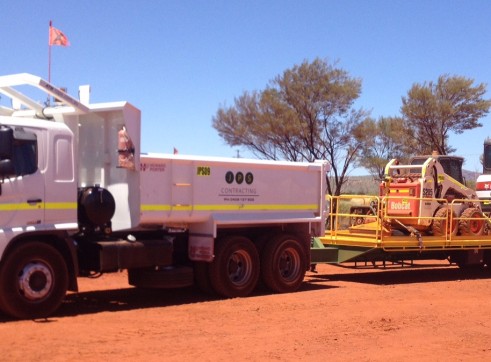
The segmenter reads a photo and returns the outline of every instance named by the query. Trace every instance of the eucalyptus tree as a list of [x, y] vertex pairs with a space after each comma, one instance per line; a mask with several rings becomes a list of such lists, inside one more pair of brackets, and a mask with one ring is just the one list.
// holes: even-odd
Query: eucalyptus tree
[[355, 136], [355, 130], [367, 116], [367, 112], [362, 109], [355, 109], [354, 102], [359, 98], [361, 91], [361, 80], [349, 76], [348, 72], [320, 59], [310, 62], [306, 61], [287, 70], [270, 81], [264, 90], [245, 92], [234, 100], [234, 105], [229, 107], [221, 106], [213, 118], [213, 126], [227, 143], [232, 146], [242, 146], [251, 151], [256, 157], [275, 160], [284, 159], [294, 161], [313, 161], [321, 158], [329, 161], [332, 170], [328, 179], [328, 193], [334, 195], [340, 195], [342, 184], [346, 181], [347, 173], [357, 160], [360, 146]]
[[430, 154], [434, 150], [441, 154], [450, 154], [456, 150], [448, 142], [450, 133], [460, 134], [467, 130], [483, 126], [478, 121], [488, 114], [491, 104], [491, 100], [483, 98], [486, 92], [486, 85], [482, 83], [474, 86], [474, 80], [461, 76], [441, 75], [436, 83], [431, 81], [420, 84], [414, 84], [402, 100], [401, 113], [405, 120], [405, 126], [412, 136], [420, 154]]

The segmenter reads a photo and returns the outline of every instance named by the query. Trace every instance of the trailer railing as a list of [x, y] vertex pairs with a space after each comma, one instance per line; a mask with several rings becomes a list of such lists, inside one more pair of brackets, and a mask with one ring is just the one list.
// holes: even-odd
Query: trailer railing
[[[401, 202], [401, 196], [339, 195], [341, 196], [326, 196], [328, 211], [325, 237], [320, 238], [324, 245], [342, 245], [381, 248], [386, 251], [401, 251], [418, 250], [423, 251], [441, 249], [458, 249], [491, 248], [491, 218], [481, 211], [481, 205], [485, 202], [480, 200], [458, 199], [452, 200], [404, 196], [403, 202], [408, 204], [412, 203], [419, 206], [417, 215], [406, 206], [401, 206], [403, 212], [396, 212], [388, 207], [391, 201]], [[423, 211], [429, 214], [423, 215]]]

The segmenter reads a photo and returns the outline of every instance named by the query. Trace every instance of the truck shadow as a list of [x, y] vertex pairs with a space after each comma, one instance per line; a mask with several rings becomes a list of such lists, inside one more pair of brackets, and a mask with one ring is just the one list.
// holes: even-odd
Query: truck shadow
[[[48, 323], [55, 322], [60, 318], [94, 314], [104, 312], [116, 312], [150, 308], [161, 308], [198, 303], [212, 303], [221, 301], [223, 298], [212, 296], [201, 291], [195, 287], [176, 289], [142, 289], [129, 287], [118, 289], [91, 291], [68, 294], [60, 307], [54, 316], [44, 319], [35, 319], [36, 323]], [[463, 270], [456, 267], [443, 267], [439, 264], [439, 267], [422, 267], [414, 266], [379, 268], [358, 267], [351, 272], [347, 271], [347, 267], [340, 267], [344, 270], [339, 273], [332, 273], [332, 268], [328, 274], [316, 273], [308, 273], [306, 280], [296, 293], [302, 293], [312, 291], [340, 288], [332, 282], [343, 282], [364, 283], [378, 285], [387, 285], [468, 280], [487, 279], [491, 277], [491, 271], [487, 268]], [[263, 287], [261, 287], [248, 298], [252, 298], [272, 294]], [[0, 323], [16, 321], [0, 313]]]
[[367, 267], [358, 267], [351, 273], [344, 272], [335, 274], [331, 273], [327, 274], [309, 274], [310, 279], [309, 282], [314, 284], [339, 281], [380, 285], [408, 284], [434, 282], [441, 282], [465, 280], [487, 279], [491, 278], [491, 268], [470, 268], [462, 269], [452, 266], [444, 266], [438, 265], [437, 267], [425, 266], [402, 266], [385, 268], [381, 267], [371, 267], [369, 272]]
[[[221, 301], [225, 299], [204, 293], [196, 287], [173, 289], [142, 289], [131, 287], [118, 289], [91, 291], [68, 294], [60, 307], [52, 317], [33, 320], [38, 323], [48, 323], [55, 322], [60, 318], [94, 314], [104, 312], [116, 312], [150, 308], [163, 308], [172, 306], [187, 305], [198, 303], [211, 303]], [[303, 283], [300, 289], [297, 293], [306, 291], [333, 288], [332, 286], [319, 285], [307, 283]], [[261, 287], [248, 298], [272, 294]], [[15, 322], [15, 320], [0, 313], [0, 323], [11, 322]]]

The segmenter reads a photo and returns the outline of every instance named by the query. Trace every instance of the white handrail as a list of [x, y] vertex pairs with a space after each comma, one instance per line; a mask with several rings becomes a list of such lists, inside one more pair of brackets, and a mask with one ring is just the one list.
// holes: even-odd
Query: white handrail
[[44, 107], [36, 101], [30, 98], [16, 90], [13, 87], [26, 85], [35, 87], [48, 94], [56, 98], [61, 104], [73, 107], [74, 112], [79, 114], [88, 113], [90, 109], [85, 105], [62, 90], [41, 78], [28, 73], [21, 73], [17, 74], [0, 76], [0, 93], [1, 93], [20, 103], [29, 109], [33, 110], [36, 114], [43, 113]]

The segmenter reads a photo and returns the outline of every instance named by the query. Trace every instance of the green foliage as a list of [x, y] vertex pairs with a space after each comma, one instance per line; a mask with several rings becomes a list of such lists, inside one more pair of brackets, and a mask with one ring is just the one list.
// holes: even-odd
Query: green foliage
[[379, 190], [380, 180], [375, 178], [371, 176], [349, 176], [347, 180], [343, 186], [342, 190], [342, 194], [357, 195], [379, 195]]
[[383, 178], [385, 167], [389, 160], [394, 158], [403, 159], [409, 158], [413, 153], [415, 148], [412, 143], [413, 139], [409, 135], [408, 131], [405, 127], [404, 120], [399, 117], [382, 117], [377, 120], [369, 118], [362, 122], [356, 130], [355, 135], [359, 142], [362, 151], [358, 164], [367, 169], [372, 176], [379, 180]]
[[405, 119], [405, 126], [413, 138], [419, 154], [430, 154], [434, 150], [443, 155], [456, 151], [448, 143], [449, 133], [454, 132], [459, 134], [465, 131], [483, 126], [478, 121], [488, 113], [491, 106], [491, 101], [483, 98], [487, 88], [483, 83], [473, 86], [474, 80], [459, 76], [441, 75], [436, 83], [431, 82], [420, 84], [414, 84], [408, 92], [407, 96], [402, 98], [402, 106], [401, 111]]
[[[376, 181], [383, 178], [385, 166], [390, 159], [397, 158], [405, 162], [413, 155], [429, 155], [435, 150], [444, 155], [455, 151], [448, 143], [450, 132], [459, 133], [482, 126], [478, 120], [487, 115], [491, 106], [491, 100], [484, 99], [487, 87], [483, 84], [474, 85], [474, 80], [459, 76], [441, 75], [437, 81], [414, 84], [402, 100], [401, 117], [381, 117], [377, 120], [368, 117], [368, 113], [362, 109], [356, 109], [352, 106], [361, 93], [361, 79], [351, 78], [346, 71], [318, 58], [311, 62], [305, 61], [275, 77], [262, 91], [245, 92], [234, 100], [234, 105], [230, 107], [221, 106], [213, 118], [213, 126], [228, 145], [245, 147], [257, 157], [266, 159], [300, 161], [328, 160], [332, 168], [327, 181], [327, 192], [332, 195], [349, 192], [358, 193], [353, 183], [349, 183], [348, 171], [354, 166], [365, 167]], [[377, 185], [361, 193], [377, 193]]]
[[328, 193], [335, 195], [339, 195], [346, 173], [357, 157], [360, 146], [355, 137], [355, 129], [366, 116], [366, 111], [353, 109], [353, 103], [359, 97], [361, 90], [361, 81], [350, 77], [347, 72], [317, 58], [312, 63], [306, 61], [287, 70], [281, 75], [274, 78], [266, 89], [260, 92], [245, 93], [234, 101], [234, 107], [220, 107], [213, 119], [213, 126], [227, 143], [232, 146], [244, 146], [254, 153], [257, 157], [269, 159], [285, 159], [293, 161], [312, 161], [323, 158], [331, 163], [331, 174], [333, 182], [328, 182]]

